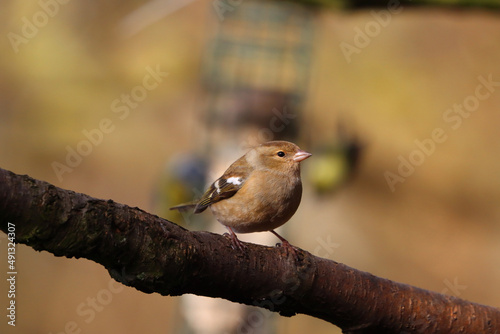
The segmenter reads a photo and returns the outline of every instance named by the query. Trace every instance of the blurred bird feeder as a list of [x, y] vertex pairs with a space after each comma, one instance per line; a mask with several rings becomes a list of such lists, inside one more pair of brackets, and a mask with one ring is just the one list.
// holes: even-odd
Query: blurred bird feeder
[[315, 15], [314, 9], [300, 4], [277, 1], [228, 1], [216, 0], [213, 4], [219, 23], [203, 60], [202, 81], [209, 97], [205, 115], [209, 138], [206, 143], [215, 145], [232, 141], [249, 145], [253, 145], [259, 142], [282, 139], [296, 141], [299, 130], [299, 121], [306, 96], [309, 78]]

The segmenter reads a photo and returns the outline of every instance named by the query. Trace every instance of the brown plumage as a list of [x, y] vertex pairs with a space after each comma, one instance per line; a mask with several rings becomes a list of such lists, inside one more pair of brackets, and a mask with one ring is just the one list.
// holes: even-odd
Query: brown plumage
[[270, 231], [278, 237], [286, 247], [290, 247], [289, 243], [275, 232], [274, 229], [286, 223], [296, 211], [301, 201], [302, 187], [300, 175], [300, 162], [312, 155], [302, 150], [295, 144], [284, 141], [270, 141], [252, 149], [232, 164], [220, 178], [216, 180], [197, 203], [183, 204], [170, 209], [179, 209], [194, 208], [194, 213], [200, 213], [209, 207], [217, 220], [229, 229], [233, 243], [238, 249], [243, 247], [233, 232], [246, 233], [264, 231]]

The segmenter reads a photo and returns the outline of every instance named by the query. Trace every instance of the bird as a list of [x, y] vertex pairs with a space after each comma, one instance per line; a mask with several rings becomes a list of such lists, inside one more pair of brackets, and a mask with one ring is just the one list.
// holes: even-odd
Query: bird
[[273, 230], [286, 223], [294, 214], [298, 208], [301, 201], [302, 191], [302, 185], [300, 173], [300, 162], [310, 157], [312, 154], [300, 149], [296, 144], [285, 141], [270, 141], [252, 148], [244, 155], [229, 166], [222, 176], [213, 182], [199, 200], [189, 203], [182, 204], [169, 208], [173, 210], [186, 210], [193, 209], [195, 214], [200, 213], [209, 208], [217, 221], [227, 228], [232, 242], [232, 248], [243, 250], [245, 247], [237, 237], [235, 233], [247, 233], [269, 231], [275, 235], [281, 241], [283, 246], [294, 252], [294, 247], [284, 238]]
[[366, 150], [366, 144], [353, 133], [349, 133], [345, 122], [339, 121], [337, 125], [336, 137], [335, 140], [324, 141], [315, 148], [315, 159], [311, 163], [305, 176], [308, 180], [314, 190], [320, 195], [325, 195], [339, 190], [353, 179], [361, 164], [361, 160]]

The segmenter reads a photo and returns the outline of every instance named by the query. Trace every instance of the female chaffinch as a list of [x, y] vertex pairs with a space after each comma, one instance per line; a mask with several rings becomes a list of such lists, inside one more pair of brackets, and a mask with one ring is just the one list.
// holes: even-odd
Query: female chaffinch
[[209, 187], [200, 200], [194, 203], [183, 204], [170, 208], [180, 210], [194, 208], [194, 213], [202, 213], [208, 206], [217, 220], [228, 228], [233, 246], [240, 249], [244, 248], [234, 232], [245, 233], [265, 231], [270, 231], [280, 239], [286, 248], [292, 247], [287, 241], [273, 230], [286, 223], [296, 211], [301, 201], [302, 188], [299, 163], [312, 155], [302, 150], [295, 144], [284, 141], [272, 141], [260, 145], [252, 149], [236, 161]]

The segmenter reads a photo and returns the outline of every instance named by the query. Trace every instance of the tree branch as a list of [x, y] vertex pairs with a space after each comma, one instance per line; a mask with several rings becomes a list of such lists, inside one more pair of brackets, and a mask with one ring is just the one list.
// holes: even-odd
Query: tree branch
[[500, 7], [500, 3], [490, 0], [294, 0], [292, 2], [309, 4], [313, 5], [330, 6], [338, 8], [343, 8], [351, 10], [359, 10], [379, 8], [384, 9], [395, 5], [405, 7], [423, 7], [457, 9], [479, 9], [490, 10], [493, 12], [497, 12]]
[[0, 169], [0, 214], [1, 230], [7, 232], [8, 221], [16, 225], [16, 242], [25, 244], [37, 250], [45, 250], [59, 256], [86, 258], [103, 265], [117, 281], [147, 293], [157, 292], [163, 295], [180, 295], [186, 293], [223, 298], [236, 302], [263, 307], [287, 316], [303, 313], [325, 320], [342, 328], [345, 333], [498, 333], [500, 329], [500, 313], [498, 309], [439, 294], [374, 276], [326, 259], [318, 258], [300, 249], [298, 261], [279, 248], [247, 244], [249, 250], [242, 252], [233, 250], [229, 239], [223, 236], [206, 232], [192, 232], [140, 209], [59, 188], [48, 183]]

